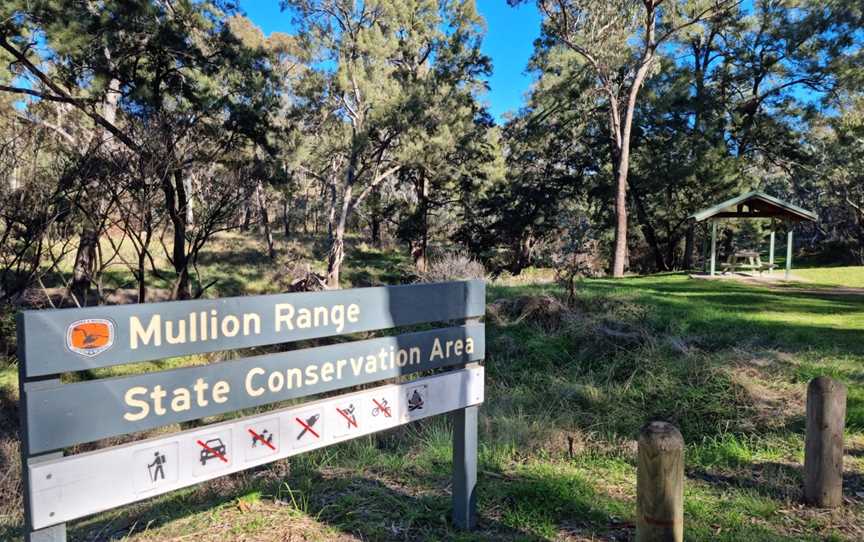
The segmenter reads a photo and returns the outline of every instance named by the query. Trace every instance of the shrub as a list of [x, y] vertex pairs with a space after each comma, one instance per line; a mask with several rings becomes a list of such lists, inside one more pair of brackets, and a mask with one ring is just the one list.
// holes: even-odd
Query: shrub
[[418, 273], [418, 282], [440, 282], [457, 280], [478, 279], [485, 279], [486, 273], [484, 266], [479, 262], [462, 253], [456, 252], [451, 253], [445, 253], [430, 260], [425, 271]]

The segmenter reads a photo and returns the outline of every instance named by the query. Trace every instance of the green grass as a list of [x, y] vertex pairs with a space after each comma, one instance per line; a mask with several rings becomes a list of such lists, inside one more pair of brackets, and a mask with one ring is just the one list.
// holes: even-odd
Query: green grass
[[830, 267], [793, 269], [794, 275], [814, 284], [829, 286], [840, 286], [860, 288], [864, 288], [864, 266], [858, 266], [854, 267]]
[[[588, 280], [581, 282], [573, 306], [562, 308], [563, 293], [542, 269], [502, 280], [488, 286], [487, 351], [487, 391], [480, 422], [479, 529], [472, 533], [456, 532], [449, 521], [450, 425], [446, 416], [295, 457], [290, 460], [167, 495], [70, 524], [73, 540], [115, 536], [154, 540], [192, 537], [205, 540], [303, 538], [313, 540], [359, 539], [380, 540], [619, 540], [632, 538], [635, 512], [635, 439], [641, 425], [654, 418], [670, 421], [680, 428], [687, 444], [685, 521], [688, 540], [769, 541], [812, 540], [860, 540], [864, 513], [864, 387], [864, 295], [822, 296], [798, 289], [778, 289], [724, 281], [700, 281], [673, 274], [614, 280]], [[803, 454], [803, 398], [807, 381], [825, 373], [848, 384], [846, 506], [837, 512], [811, 511], [799, 505]], [[405, 255], [363, 247], [350, 252], [344, 275], [354, 286], [397, 281], [409, 268]], [[825, 271], [823, 280], [853, 286], [861, 279], [861, 268], [833, 268]], [[271, 266], [256, 260], [231, 264], [240, 278], [256, 276], [259, 264], [275, 274]], [[229, 273], [228, 264], [215, 257], [201, 273]], [[15, 385], [12, 367], [0, 372], [3, 387]], [[238, 292], [267, 291], [268, 285], [252, 281]], [[536, 310], [523, 318], [524, 300], [531, 298]], [[240, 238], [233, 249], [255, 243]]]

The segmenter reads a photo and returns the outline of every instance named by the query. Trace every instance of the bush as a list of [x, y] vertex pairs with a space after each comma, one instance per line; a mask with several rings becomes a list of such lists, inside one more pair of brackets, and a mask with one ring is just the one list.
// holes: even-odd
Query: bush
[[484, 266], [479, 262], [462, 253], [445, 253], [430, 260], [425, 271], [418, 273], [418, 282], [427, 282], [425, 283], [475, 279], [485, 279], [486, 273]]

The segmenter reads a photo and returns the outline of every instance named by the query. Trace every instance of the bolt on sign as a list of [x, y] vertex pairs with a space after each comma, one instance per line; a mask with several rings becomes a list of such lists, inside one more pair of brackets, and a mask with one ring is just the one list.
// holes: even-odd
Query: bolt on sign
[[[22, 430], [27, 530], [29, 540], [65, 540], [65, 522], [311, 450], [444, 413], [453, 415], [454, 435], [453, 521], [458, 527], [471, 528], [474, 523], [478, 407], [483, 400], [484, 325], [477, 320], [484, 314], [485, 288], [482, 280], [444, 283], [147, 304], [21, 312], [18, 316]], [[444, 324], [430, 330], [247, 357], [205, 365], [113, 377], [62, 384], [60, 374], [193, 354], [268, 345], [429, 323]], [[422, 378], [346, 394], [185, 431], [67, 456], [64, 448], [154, 428], [268, 405], [412, 374]], [[434, 376], [421, 376], [432, 369], [447, 369]]]

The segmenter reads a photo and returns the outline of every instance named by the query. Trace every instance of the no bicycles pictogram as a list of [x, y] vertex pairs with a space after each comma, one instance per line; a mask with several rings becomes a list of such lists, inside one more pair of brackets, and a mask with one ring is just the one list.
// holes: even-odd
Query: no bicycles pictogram
[[376, 417], [382, 414], [389, 419], [392, 416], [391, 409], [386, 399], [382, 399], [380, 402], [374, 398], [372, 400], [376, 407], [372, 411], [372, 416]]

